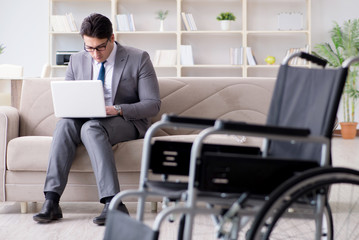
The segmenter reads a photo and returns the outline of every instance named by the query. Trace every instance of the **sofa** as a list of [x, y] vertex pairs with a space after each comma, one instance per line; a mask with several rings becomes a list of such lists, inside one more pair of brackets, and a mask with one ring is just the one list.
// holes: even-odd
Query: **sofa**
[[[19, 109], [8, 106], [0, 106], [0, 153], [1, 159], [0, 170], [1, 174], [0, 183], [0, 201], [22, 202], [22, 212], [26, 212], [27, 202], [40, 202], [44, 200], [43, 189], [53, 131], [58, 120], [54, 115], [51, 95], [50, 82], [60, 79], [24, 79], [23, 82]], [[171, 113], [183, 116], [218, 119], [217, 118], [256, 123], [264, 123], [269, 106], [275, 81], [273, 78], [245, 78], [193, 77], [183, 78], [169, 77], [167, 78], [159, 78], [160, 94], [162, 103], [160, 113], [152, 119], [152, 123], [159, 121], [163, 113]], [[77, 150], [75, 160], [71, 169], [67, 186], [60, 201], [66, 202], [98, 202], [98, 191], [88, 155], [84, 146], [80, 145]], [[138, 188], [140, 170], [143, 138], [114, 145], [113, 147], [121, 190]], [[178, 139], [192, 142], [198, 132], [190, 129], [161, 129], [157, 134], [156, 138], [165, 139]], [[246, 143], [240, 143], [235, 136], [216, 136], [226, 138], [219, 141], [233, 144], [261, 145], [260, 139], [247, 138]], [[214, 136], [208, 141], [217, 141]]]

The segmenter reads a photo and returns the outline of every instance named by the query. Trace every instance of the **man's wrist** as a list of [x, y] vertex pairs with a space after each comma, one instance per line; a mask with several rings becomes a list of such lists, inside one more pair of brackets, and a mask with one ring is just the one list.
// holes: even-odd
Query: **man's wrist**
[[122, 109], [120, 105], [114, 105], [114, 109], [116, 110], [118, 115], [122, 115]]

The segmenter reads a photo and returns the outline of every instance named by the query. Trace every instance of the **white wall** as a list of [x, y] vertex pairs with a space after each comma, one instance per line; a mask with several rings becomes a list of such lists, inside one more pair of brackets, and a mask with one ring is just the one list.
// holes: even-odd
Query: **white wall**
[[43, 65], [47, 63], [48, 55], [48, 9], [49, 11], [48, 0], [1, 0], [0, 11], [0, 44], [4, 44], [6, 48], [3, 54], [0, 55], [0, 64], [11, 64], [22, 65], [24, 68], [24, 76], [35, 77], [40, 76]]
[[[2, 0], [0, 10], [0, 42], [6, 45], [5, 52], [0, 55], [0, 64], [6, 63], [24, 65], [24, 77], [33, 77], [40, 76], [43, 65], [47, 63], [48, 59], [48, 0], [14, 0], [8, 1]], [[337, 21], [340, 25], [344, 20], [352, 18], [359, 18], [359, 0], [312, 0], [312, 45], [323, 42], [329, 41], [329, 32], [333, 25], [333, 21]]]
[[341, 25], [346, 20], [355, 18], [359, 18], [359, 0], [312, 0], [312, 48], [316, 43], [329, 42], [330, 40], [330, 36], [329, 32], [333, 26], [333, 22], [336, 21]]

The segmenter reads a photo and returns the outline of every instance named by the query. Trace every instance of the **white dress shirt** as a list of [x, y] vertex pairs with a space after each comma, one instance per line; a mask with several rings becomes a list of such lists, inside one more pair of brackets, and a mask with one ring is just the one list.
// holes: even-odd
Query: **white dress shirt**
[[[105, 69], [105, 74], [104, 91], [105, 105], [107, 106], [111, 106], [113, 105], [112, 98], [112, 86], [113, 72], [115, 60], [116, 53], [117, 49], [117, 45], [115, 44], [114, 43], [114, 47], [111, 53], [107, 59], [104, 65]], [[98, 62], [93, 59], [92, 58], [93, 76], [93, 80], [97, 80], [99, 72], [101, 67], [101, 63]]]

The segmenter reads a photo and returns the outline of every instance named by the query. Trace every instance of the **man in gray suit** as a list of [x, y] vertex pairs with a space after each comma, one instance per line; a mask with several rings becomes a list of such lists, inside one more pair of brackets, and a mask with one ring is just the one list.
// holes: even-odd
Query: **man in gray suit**
[[[60, 198], [65, 188], [77, 146], [81, 143], [85, 146], [89, 155], [96, 180], [100, 202], [105, 204], [102, 213], [93, 219], [94, 223], [101, 225], [105, 224], [107, 210], [112, 197], [120, 191], [112, 146], [118, 143], [143, 137], [150, 123], [148, 118], [156, 115], [160, 109], [159, 87], [156, 75], [148, 53], [134, 48], [123, 46], [115, 41], [111, 21], [106, 17], [99, 14], [92, 14], [82, 22], [80, 33], [84, 42], [84, 51], [71, 56], [66, 75], [66, 80], [82, 80], [91, 79], [103, 81], [107, 114], [113, 116], [107, 118], [85, 119], [81, 118], [71, 119], [67, 118], [59, 120], [55, 129], [50, 153], [48, 169], [44, 189], [45, 201], [41, 211], [33, 217], [36, 222], [45, 223], [62, 218], [62, 212], [59, 204]], [[128, 214], [126, 206], [122, 203], [118, 209]]]

